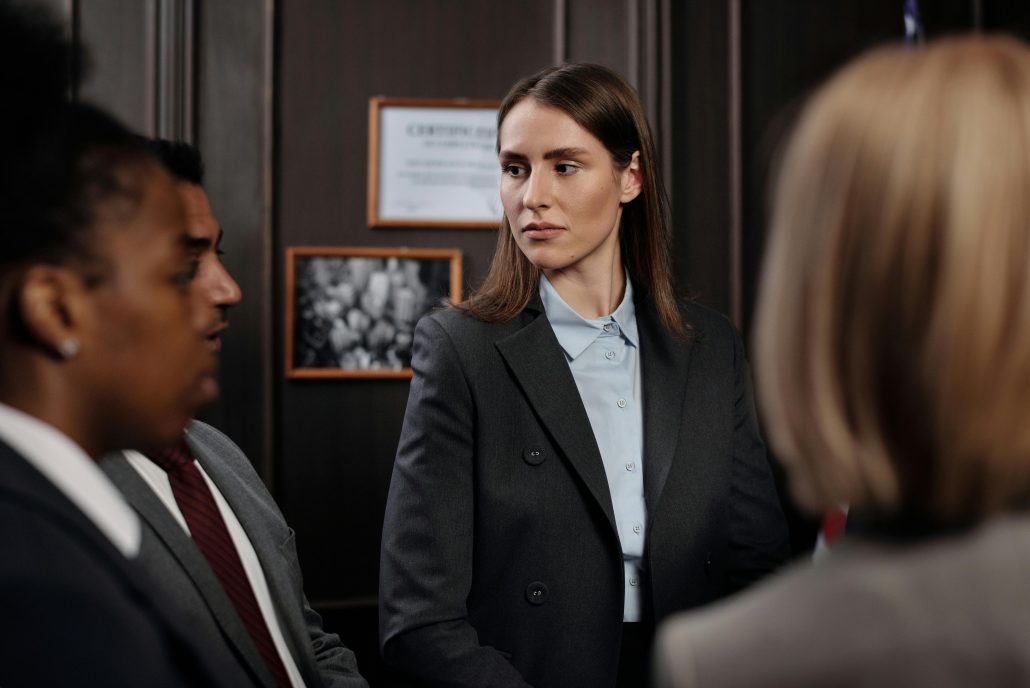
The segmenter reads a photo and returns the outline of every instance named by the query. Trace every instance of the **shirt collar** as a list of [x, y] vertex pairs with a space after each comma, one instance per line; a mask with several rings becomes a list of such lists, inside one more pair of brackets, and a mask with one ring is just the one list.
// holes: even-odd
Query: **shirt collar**
[[602, 334], [604, 323], [614, 322], [619, 326], [621, 333], [630, 345], [638, 347], [638, 335], [632, 285], [628, 275], [626, 275], [624, 296], [620, 304], [611, 315], [592, 320], [585, 320], [569, 306], [559, 294], [543, 273], [540, 274], [539, 291], [541, 301], [548, 320], [561, 347], [572, 360], [576, 358]]
[[132, 558], [138, 554], [141, 540], [141, 526], [138, 517], [117, 489], [89, 456], [68, 437], [49, 424], [9, 406], [0, 403], [0, 437], [21, 455], [87, 516], [124, 556]]

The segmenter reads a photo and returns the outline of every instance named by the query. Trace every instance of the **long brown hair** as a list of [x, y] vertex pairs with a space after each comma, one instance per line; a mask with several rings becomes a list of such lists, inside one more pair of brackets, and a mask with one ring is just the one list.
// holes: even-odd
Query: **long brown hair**
[[[599, 140], [608, 151], [616, 168], [625, 169], [638, 150], [643, 190], [636, 198], [624, 205], [619, 233], [623, 261], [636, 292], [653, 303], [665, 327], [680, 338], [687, 338], [688, 332], [678, 309], [674, 290], [669, 246], [671, 238], [667, 196], [658, 171], [656, 148], [641, 102], [632, 87], [614, 71], [596, 64], [567, 64], [548, 68], [516, 83], [504, 99], [498, 113], [498, 133], [506, 116], [517, 103], [529, 97], [541, 104], [559, 109]], [[514, 240], [508, 220], [505, 216], [501, 222], [495, 253], [483, 284], [465, 301], [456, 306], [486, 322], [509, 321], [524, 309], [538, 289], [540, 271], [523, 254]]]

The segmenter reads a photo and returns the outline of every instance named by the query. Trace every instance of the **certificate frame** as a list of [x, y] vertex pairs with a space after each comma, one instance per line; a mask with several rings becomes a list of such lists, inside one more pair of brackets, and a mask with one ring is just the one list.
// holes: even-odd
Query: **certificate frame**
[[489, 100], [404, 98], [377, 96], [369, 100], [369, 127], [367, 221], [370, 227], [449, 228], [498, 228], [503, 213], [498, 190], [500, 174], [496, 156], [496, 114], [501, 101]]
[[[286, 378], [408, 378], [413, 374], [410, 367], [411, 347], [415, 324], [422, 316], [443, 305], [446, 299], [455, 304], [461, 299], [462, 253], [460, 249], [298, 246], [287, 248], [285, 256], [285, 323], [284, 334], [285, 372]], [[408, 290], [404, 299], [398, 294], [399, 290]]]

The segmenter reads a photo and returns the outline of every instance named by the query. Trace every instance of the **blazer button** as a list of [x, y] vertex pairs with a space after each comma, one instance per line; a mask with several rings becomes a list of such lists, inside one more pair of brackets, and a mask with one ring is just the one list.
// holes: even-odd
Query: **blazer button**
[[548, 589], [544, 583], [537, 581], [529, 584], [526, 589], [526, 598], [531, 604], [540, 605], [544, 603], [547, 597]]
[[523, 453], [523, 458], [526, 463], [534, 466], [542, 464], [546, 457], [545, 453], [539, 449], [526, 449]]

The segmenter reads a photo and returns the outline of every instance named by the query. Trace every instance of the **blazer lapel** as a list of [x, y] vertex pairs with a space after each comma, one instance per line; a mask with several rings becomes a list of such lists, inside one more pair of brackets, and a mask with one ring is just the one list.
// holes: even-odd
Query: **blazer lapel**
[[641, 343], [642, 386], [644, 398], [644, 469], [645, 499], [649, 513], [654, 512], [676, 453], [677, 442], [681, 429], [692, 345], [675, 340], [662, 324], [650, 304], [637, 301], [637, 320]]
[[[102, 467], [144, 521], [148, 523], [156, 538], [174, 556], [191, 579], [223, 631], [246, 662], [250, 670], [269, 688], [274, 688], [274, 681], [230, 599], [207, 561], [187, 534], [150, 487], [130, 464], [124, 454], [119, 453], [105, 458]], [[143, 548], [147, 547], [148, 530], [144, 529]]]
[[[315, 662], [308, 638], [307, 629], [300, 611], [302, 603], [284, 605], [283, 601], [292, 601], [298, 598], [288, 571], [284, 566], [281, 551], [283, 540], [290, 534], [286, 531], [281, 538], [268, 531], [269, 515], [263, 511], [262, 500], [233, 470], [225, 461], [213, 460], [211, 454], [215, 451], [191, 432], [186, 434], [187, 442], [198, 461], [215, 484], [233, 511], [252, 544], [261, 566], [277, 616], [281, 631], [298, 668], [304, 675], [306, 683], [315, 680], [306, 669]], [[307, 662], [300, 660], [309, 655]]]
[[569, 366], [538, 300], [534, 300], [527, 310], [539, 311], [529, 324], [496, 344], [537, 416], [569, 461], [605, 514], [617, 538], [613, 506], [602, 460], [591, 426]]

